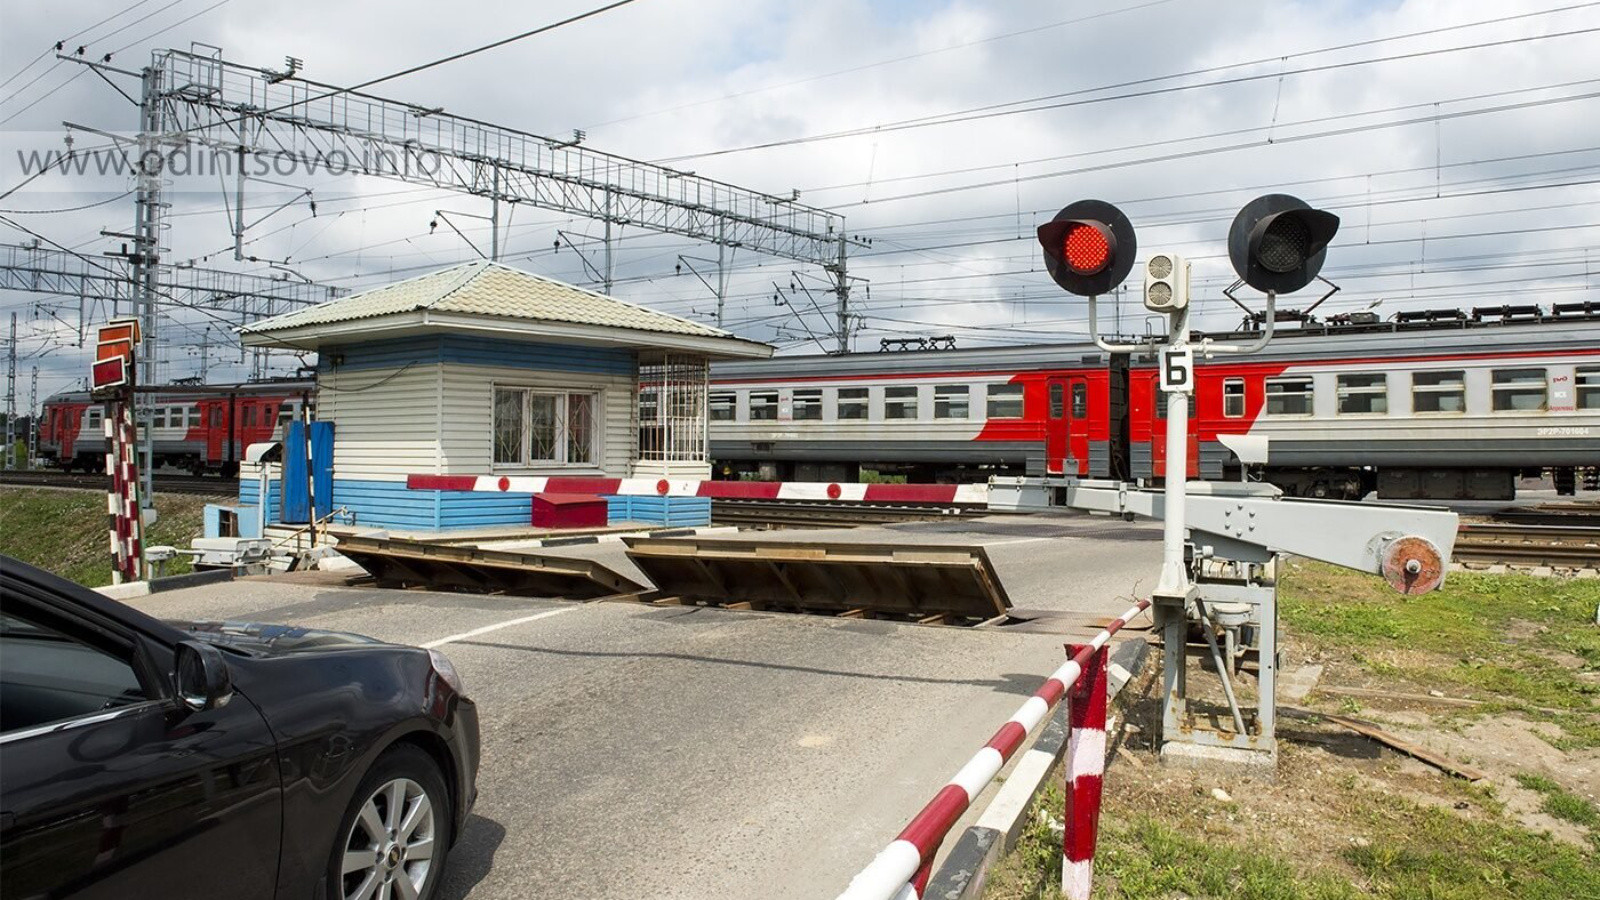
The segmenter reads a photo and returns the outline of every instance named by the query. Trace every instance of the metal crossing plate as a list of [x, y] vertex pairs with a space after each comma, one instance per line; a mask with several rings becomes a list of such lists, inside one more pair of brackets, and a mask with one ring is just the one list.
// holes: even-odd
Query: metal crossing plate
[[916, 620], [969, 622], [1004, 616], [1011, 603], [984, 549], [978, 546], [914, 546], [878, 544], [684, 538], [680, 539], [624, 538], [630, 559], [657, 585], [657, 595], [689, 602], [848, 616], [881, 616]]
[[585, 599], [646, 590], [643, 586], [597, 562], [587, 559], [434, 544], [415, 541], [353, 537], [340, 537], [336, 550], [369, 571], [383, 587], [406, 587], [558, 598]]

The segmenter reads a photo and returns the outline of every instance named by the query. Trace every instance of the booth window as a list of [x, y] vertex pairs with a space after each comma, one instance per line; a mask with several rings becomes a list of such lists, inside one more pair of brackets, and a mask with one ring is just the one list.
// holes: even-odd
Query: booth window
[[543, 464], [593, 465], [597, 456], [595, 419], [598, 399], [595, 393], [550, 393], [521, 388], [496, 387], [494, 394], [494, 464], [504, 466], [523, 466]]
[[837, 407], [837, 418], [841, 420], [864, 420], [868, 418], [869, 388], [840, 388], [838, 392]]
[[987, 417], [991, 419], [1002, 418], [1021, 418], [1023, 414], [1023, 384], [990, 384], [987, 393]]
[[937, 385], [934, 390], [934, 415], [936, 419], [967, 419], [969, 415], [969, 388], [965, 385]]
[[1412, 401], [1414, 413], [1458, 414], [1465, 412], [1465, 372], [1461, 370], [1419, 371], [1413, 373]]
[[1492, 372], [1492, 407], [1493, 411], [1523, 412], [1542, 411], [1547, 408], [1547, 393], [1546, 370], [1542, 368], [1497, 369]]

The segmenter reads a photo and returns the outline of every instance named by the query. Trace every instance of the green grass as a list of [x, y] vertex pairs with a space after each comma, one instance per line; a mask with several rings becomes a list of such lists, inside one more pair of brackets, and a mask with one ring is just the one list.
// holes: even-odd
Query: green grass
[[[1152, 814], [1146, 809], [1121, 806], [1110, 796], [1101, 821], [1096, 861], [1094, 896], [1099, 900], [1168, 900], [1179, 897], [1212, 900], [1349, 900], [1371, 897], [1393, 900], [1571, 900], [1600, 897], [1600, 848], [1590, 853], [1506, 822], [1493, 798], [1480, 789], [1461, 787], [1462, 804], [1474, 810], [1470, 815], [1377, 792], [1348, 777], [1320, 789], [1334, 795], [1323, 809], [1306, 809], [1310, 821], [1326, 822], [1328, 843], [1346, 843], [1335, 836], [1360, 832], [1365, 840], [1348, 844], [1324, 862], [1309, 862], [1304, 854], [1276, 854], [1252, 836], [1207, 826], [1219, 810], [1206, 796], [1188, 799], [1195, 806]], [[1059, 900], [1061, 834], [1045, 823], [1039, 809], [1059, 817], [1063, 794], [1055, 783], [1038, 799], [1016, 848], [993, 872], [984, 900]], [[1118, 778], [1141, 777], [1137, 771], [1122, 770]]]
[[[1600, 718], [1595, 715], [1600, 682], [1578, 676], [1600, 669], [1600, 629], [1593, 622], [1600, 599], [1600, 579], [1563, 580], [1514, 575], [1451, 574], [1444, 589], [1414, 598], [1395, 594], [1376, 578], [1299, 560], [1286, 568], [1280, 587], [1281, 618], [1289, 633], [1330, 648], [1344, 650], [1370, 674], [1440, 688], [1455, 686], [1506, 708], [1542, 707], [1562, 712], [1545, 714], [1566, 732], [1556, 745], [1564, 748], [1600, 746]], [[1400, 662], [1382, 659], [1386, 651], [1399, 651]]]
[[1543, 810], [1553, 817], [1591, 829], [1600, 828], [1600, 810], [1589, 800], [1565, 790], [1553, 781], [1543, 776], [1528, 774], [1519, 774], [1515, 778], [1521, 786], [1544, 795]]
[[[0, 490], [0, 552], [87, 586], [96, 587], [112, 582], [105, 495], [93, 491], [6, 487]], [[157, 522], [151, 529], [145, 544], [184, 547], [201, 534], [204, 498], [188, 495], [156, 494]], [[191, 570], [187, 556], [169, 561], [165, 574], [180, 574]]]

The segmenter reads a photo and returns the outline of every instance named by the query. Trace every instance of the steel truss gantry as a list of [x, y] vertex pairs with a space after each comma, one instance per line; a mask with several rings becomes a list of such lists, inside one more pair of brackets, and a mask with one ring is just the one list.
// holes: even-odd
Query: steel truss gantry
[[839, 306], [836, 339], [839, 351], [847, 350], [850, 279], [846, 271], [849, 239], [842, 215], [800, 203], [796, 195], [780, 196], [747, 189], [677, 169], [594, 150], [574, 140], [557, 139], [307, 80], [294, 75], [225, 61], [219, 51], [203, 53], [165, 49], [154, 54], [157, 141], [168, 146], [191, 140], [242, 163], [247, 160], [290, 161], [302, 171], [371, 175], [479, 196], [492, 202], [493, 246], [499, 249], [500, 205], [521, 204], [601, 221], [607, 229], [603, 283], [609, 294], [614, 273], [613, 229], [628, 226], [822, 266], [832, 278]]

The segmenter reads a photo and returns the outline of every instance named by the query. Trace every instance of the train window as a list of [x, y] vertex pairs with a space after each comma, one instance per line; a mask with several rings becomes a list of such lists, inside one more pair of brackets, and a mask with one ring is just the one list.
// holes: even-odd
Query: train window
[[767, 390], [763, 391], [751, 391], [749, 395], [749, 419], [753, 421], [762, 420], [776, 420], [778, 412], [778, 392], [774, 390]]
[[1337, 413], [1341, 415], [1358, 414], [1385, 414], [1387, 410], [1387, 396], [1386, 375], [1382, 373], [1363, 373], [1359, 374], [1342, 374], [1337, 377]]
[[736, 417], [736, 394], [729, 392], [717, 392], [709, 395], [709, 416], [712, 421], [733, 421]]
[[837, 418], [841, 420], [863, 420], [868, 419], [869, 388], [840, 388], [838, 391]]
[[988, 386], [987, 397], [987, 417], [992, 419], [997, 418], [1021, 418], [1023, 414], [1023, 399], [1024, 389], [1022, 384], [996, 384]]
[[1225, 417], [1236, 418], [1243, 417], [1246, 411], [1245, 398], [1245, 384], [1243, 378], [1226, 378], [1223, 383], [1223, 413]]
[[1082, 419], [1087, 417], [1087, 389], [1084, 383], [1079, 382], [1073, 384], [1072, 389], [1071, 401], [1072, 417], [1076, 419]]
[[1060, 383], [1052, 383], [1049, 388], [1049, 417], [1053, 419], [1061, 418], [1064, 413], [1064, 385]]
[[1271, 416], [1308, 416], [1314, 413], [1313, 381], [1308, 377], [1284, 377], [1282, 378], [1270, 378], [1265, 381], [1265, 414]]
[[969, 415], [969, 388], [965, 385], [936, 385], [934, 391], [934, 418], [939, 419], [967, 419]]
[[1465, 412], [1465, 372], [1461, 370], [1417, 371], [1412, 374], [1412, 402], [1414, 413], [1449, 414], [1459, 414]]
[[201, 412], [198, 406], [192, 406], [186, 408], [186, 427], [193, 428], [201, 426]]
[[244, 407], [243, 425], [246, 427], [253, 427], [256, 425], [257, 411], [254, 405], [248, 405]]
[[286, 431], [289, 425], [295, 418], [297, 410], [289, 404], [285, 403], [279, 406], [278, 411], [278, 426]]
[[1510, 411], [1517, 412], [1542, 411], [1547, 408], [1547, 390], [1546, 373], [1543, 368], [1501, 369], [1492, 372], [1492, 410], [1497, 411]]
[[805, 389], [792, 391], [792, 419], [799, 421], [818, 421], [822, 419], [822, 389]]
[[102, 411], [99, 409], [92, 409], [87, 412], [86, 421], [87, 426], [91, 427], [100, 426], [102, 419]]
[[918, 419], [918, 407], [917, 388], [913, 386], [885, 388], [885, 402], [884, 406], [886, 419]]
[[1575, 375], [1576, 393], [1576, 409], [1591, 410], [1600, 409], [1600, 366], [1577, 368]]
[[165, 428], [167, 420], [166, 416], [167, 410], [163, 407], [156, 407], [151, 411], [150, 426], [153, 428]]

